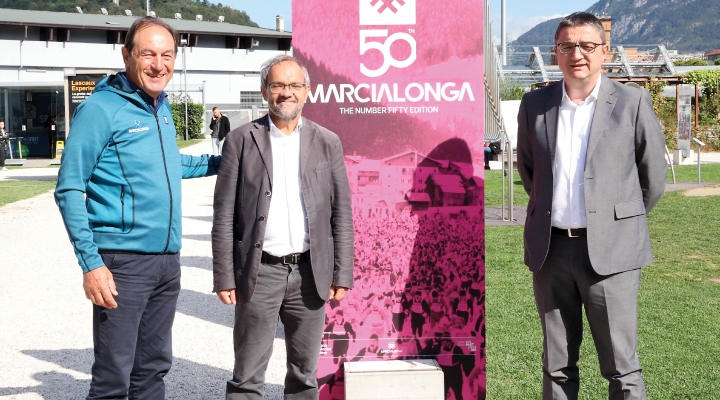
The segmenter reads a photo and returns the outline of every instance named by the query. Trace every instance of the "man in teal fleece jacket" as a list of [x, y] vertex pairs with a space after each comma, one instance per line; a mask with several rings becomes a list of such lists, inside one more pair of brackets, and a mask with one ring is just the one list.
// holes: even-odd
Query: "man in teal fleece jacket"
[[74, 114], [59, 173], [55, 197], [84, 276], [83, 286], [87, 297], [93, 304], [93, 332], [95, 361], [92, 368], [92, 379], [88, 399], [165, 399], [164, 379], [172, 360], [171, 331], [180, 284], [179, 252], [181, 245], [181, 179], [216, 175], [221, 157], [181, 155], [176, 144], [176, 131], [164, 88], [171, 79], [177, 50], [177, 36], [174, 30], [160, 19], [146, 17], [137, 20], [129, 30], [122, 51], [126, 71], [103, 79], [90, 97], [79, 106]]

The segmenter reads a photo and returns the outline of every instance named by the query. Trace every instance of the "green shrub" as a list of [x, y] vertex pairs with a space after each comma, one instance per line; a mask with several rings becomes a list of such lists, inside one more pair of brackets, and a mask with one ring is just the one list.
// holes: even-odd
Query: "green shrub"
[[675, 61], [674, 64], [676, 66], [706, 66], [708, 65], [706, 61], [702, 59], [698, 58], [691, 58], [693, 59]]
[[714, 60], [713, 64], [716, 65], [720, 65], [720, 58], [718, 58]]
[[[203, 118], [205, 111], [202, 104], [195, 103], [188, 97], [187, 109], [188, 117], [188, 139], [204, 139], [203, 126]], [[185, 105], [182, 95], [173, 95], [175, 94], [169, 96], [174, 121], [177, 134], [177, 138], [184, 139], [185, 131]]]

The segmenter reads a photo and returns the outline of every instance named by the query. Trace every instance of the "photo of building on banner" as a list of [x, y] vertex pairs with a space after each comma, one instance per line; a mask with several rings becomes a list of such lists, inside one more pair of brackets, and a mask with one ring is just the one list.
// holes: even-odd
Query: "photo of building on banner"
[[483, 32], [482, 2], [474, 0], [357, 0], [337, 2], [302, 0], [293, 3], [293, 52], [309, 69], [311, 92], [302, 114], [338, 134], [342, 141], [352, 194], [355, 230], [355, 285], [342, 302], [329, 302], [318, 373], [321, 400], [344, 400], [343, 363], [357, 361], [436, 359], [443, 372], [446, 399], [485, 399], [485, 333], [484, 190], [483, 145], [484, 139]]

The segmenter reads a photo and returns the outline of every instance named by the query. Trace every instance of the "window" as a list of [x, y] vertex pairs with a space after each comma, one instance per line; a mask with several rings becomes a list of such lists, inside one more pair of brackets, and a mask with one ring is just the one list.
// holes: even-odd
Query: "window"
[[241, 91], [240, 94], [241, 96], [240, 101], [240, 105], [246, 107], [257, 106], [262, 107], [264, 102], [262, 95], [260, 91]]

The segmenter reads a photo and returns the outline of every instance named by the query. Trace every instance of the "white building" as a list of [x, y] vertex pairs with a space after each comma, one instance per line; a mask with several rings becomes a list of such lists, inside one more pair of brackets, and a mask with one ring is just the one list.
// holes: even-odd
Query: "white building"
[[[59, 116], [68, 108], [66, 78], [95, 72], [112, 73], [124, 70], [121, 51], [126, 32], [137, 17], [0, 9], [0, 117], [6, 121], [6, 129], [29, 145], [30, 156], [50, 156], [51, 133], [43, 126], [50, 112], [57, 112]], [[182, 94], [187, 79], [187, 92], [196, 102], [204, 104], [207, 111], [217, 106], [230, 116], [232, 128], [248, 121], [252, 107], [264, 108], [260, 90], [259, 69], [263, 62], [279, 54], [291, 54], [291, 33], [282, 31], [282, 22], [278, 22], [279, 30], [273, 30], [218, 22], [163, 19], [177, 30], [188, 43], [188, 48], [179, 50], [175, 66], [175, 73], [166, 91], [171, 94]], [[183, 75], [183, 59], [186, 67], [187, 75]]]

